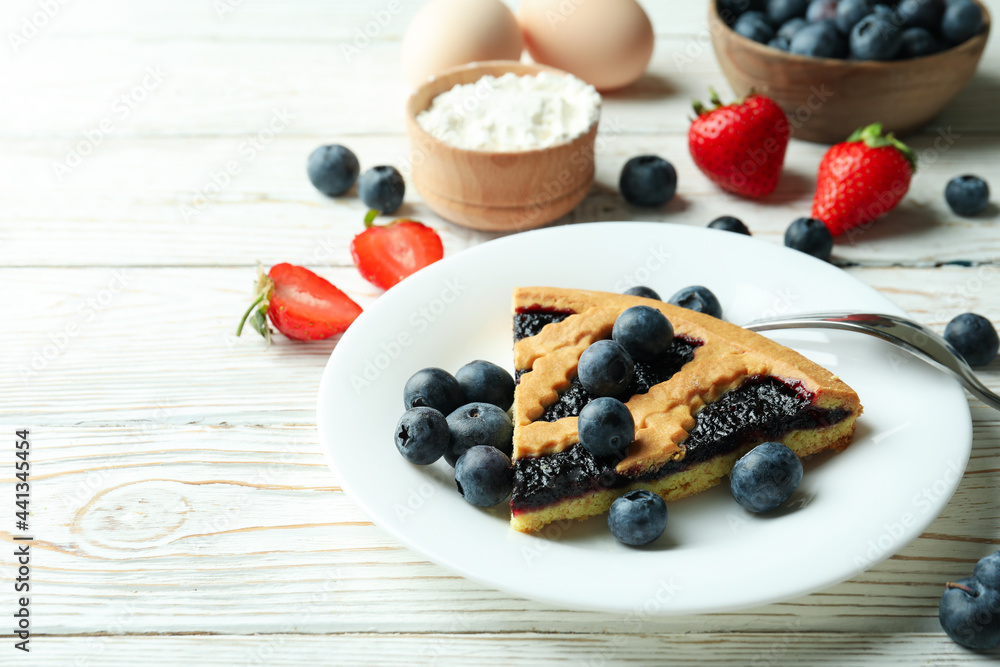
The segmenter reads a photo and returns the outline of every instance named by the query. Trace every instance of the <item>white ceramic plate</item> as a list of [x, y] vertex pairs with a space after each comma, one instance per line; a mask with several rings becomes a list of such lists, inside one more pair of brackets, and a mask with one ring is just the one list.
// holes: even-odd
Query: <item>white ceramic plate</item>
[[774, 516], [751, 516], [734, 503], [725, 484], [697, 496], [670, 504], [667, 530], [655, 544], [635, 550], [616, 543], [602, 517], [550, 527], [541, 535], [524, 535], [509, 529], [506, 509], [481, 510], [466, 503], [456, 491], [450, 467], [442, 460], [430, 467], [413, 466], [400, 457], [393, 444], [393, 429], [403, 410], [402, 389], [409, 375], [429, 365], [452, 370], [481, 357], [511, 369], [511, 289], [519, 285], [547, 285], [619, 292], [636, 283], [653, 286], [665, 299], [682, 286], [703, 283], [719, 295], [726, 319], [739, 323], [769, 315], [836, 309], [904, 314], [899, 308], [840, 269], [798, 252], [736, 234], [662, 223], [599, 223], [550, 228], [507, 237], [469, 249], [427, 268], [387, 292], [356, 321], [336, 347], [324, 372], [318, 400], [319, 430], [328, 461], [343, 487], [380, 527], [427, 558], [471, 578], [518, 595], [568, 607], [642, 614], [675, 614], [733, 610], [797, 597], [848, 579], [900, 550], [935, 518], [956, 489], [971, 451], [971, 419], [965, 395], [956, 381], [880, 341], [848, 332], [817, 331], [775, 332], [774, 337], [835, 372], [858, 392], [865, 407], [853, 444], [843, 453], [808, 462], [804, 479], [789, 508]]

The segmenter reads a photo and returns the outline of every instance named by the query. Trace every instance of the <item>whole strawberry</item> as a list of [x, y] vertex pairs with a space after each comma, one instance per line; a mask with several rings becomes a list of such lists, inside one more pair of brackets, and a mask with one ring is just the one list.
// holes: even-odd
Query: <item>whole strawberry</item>
[[894, 208], [907, 192], [916, 166], [915, 156], [911, 149], [890, 134], [883, 135], [881, 124], [876, 123], [856, 131], [844, 142], [832, 146], [823, 157], [819, 167], [811, 217], [821, 219], [835, 236], [855, 227], [869, 224]]
[[439, 235], [431, 228], [419, 222], [403, 218], [397, 219], [383, 226], [372, 224], [377, 211], [371, 211], [365, 218], [365, 231], [355, 236], [351, 244], [351, 251], [354, 262], [363, 277], [376, 286], [387, 290], [412, 273], [442, 258], [443, 246]]
[[297, 340], [313, 340], [324, 339], [346, 330], [362, 311], [361, 307], [330, 282], [306, 268], [282, 262], [272, 267], [268, 273], [259, 270], [256, 298], [241, 320], [236, 333], [238, 337], [248, 319], [253, 327], [270, 343], [270, 330], [267, 324], [267, 318], [281, 332], [288, 337]]
[[690, 153], [695, 164], [706, 176], [724, 190], [750, 198], [761, 198], [774, 191], [781, 173], [790, 132], [787, 116], [774, 101], [764, 96], [752, 93], [745, 99], [723, 106], [714, 90], [710, 89], [712, 108], [707, 110], [699, 101], [694, 103], [696, 116], [689, 129], [688, 137]]

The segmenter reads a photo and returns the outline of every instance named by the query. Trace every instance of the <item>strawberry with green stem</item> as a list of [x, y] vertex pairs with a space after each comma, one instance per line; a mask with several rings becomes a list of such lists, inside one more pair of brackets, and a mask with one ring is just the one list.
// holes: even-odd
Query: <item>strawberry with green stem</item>
[[261, 266], [258, 270], [258, 281], [255, 299], [241, 319], [236, 335], [240, 336], [247, 321], [270, 345], [271, 331], [267, 322], [268, 318], [281, 333], [294, 340], [315, 340], [324, 339], [346, 330], [362, 311], [361, 307], [330, 282], [306, 268], [286, 263], [274, 265], [266, 274]]
[[788, 120], [781, 108], [770, 98], [750, 92], [747, 97], [729, 105], [723, 105], [716, 92], [710, 88], [711, 108], [706, 108], [698, 101], [694, 102], [695, 117], [688, 132], [689, 151], [696, 166], [712, 181], [725, 191], [751, 198], [763, 198], [775, 190], [782, 170], [790, 132]]
[[868, 225], [895, 208], [907, 192], [916, 167], [916, 157], [913, 151], [891, 134], [883, 134], [880, 122], [857, 130], [845, 141], [831, 147], [822, 158], [818, 171], [816, 191], [812, 208], [812, 217], [822, 220], [835, 236], [862, 225]]
[[403, 279], [443, 257], [443, 245], [439, 235], [431, 228], [419, 222], [403, 218], [396, 219], [385, 225], [375, 225], [374, 220], [379, 212], [373, 209], [365, 216], [365, 230], [354, 238], [351, 244], [351, 252], [355, 264], [364, 278], [378, 287], [387, 290]]

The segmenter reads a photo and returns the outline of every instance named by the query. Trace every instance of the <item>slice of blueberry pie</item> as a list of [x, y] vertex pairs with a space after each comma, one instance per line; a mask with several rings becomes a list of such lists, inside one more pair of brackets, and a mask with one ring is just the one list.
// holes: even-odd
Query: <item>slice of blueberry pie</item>
[[[635, 296], [544, 287], [525, 287], [514, 290], [514, 356], [517, 379], [514, 406], [514, 450], [515, 478], [512, 499], [512, 527], [523, 532], [536, 532], [552, 521], [584, 518], [606, 512], [617, 497], [632, 489], [649, 489], [669, 501], [685, 497], [717, 485], [731, 470], [737, 458], [764, 441], [781, 441], [802, 458], [824, 450], [842, 450], [851, 442], [862, 407], [856, 393], [832, 373], [792, 350], [731, 323], [659, 301]], [[654, 358], [638, 361], [614, 398], [625, 403], [634, 421], [634, 437], [621, 456], [597, 456], [581, 444], [577, 426], [581, 410], [595, 398], [576, 374], [581, 356], [594, 342], [609, 339], [616, 321], [625, 310], [638, 304], [658, 309], [672, 324], [673, 342]]]

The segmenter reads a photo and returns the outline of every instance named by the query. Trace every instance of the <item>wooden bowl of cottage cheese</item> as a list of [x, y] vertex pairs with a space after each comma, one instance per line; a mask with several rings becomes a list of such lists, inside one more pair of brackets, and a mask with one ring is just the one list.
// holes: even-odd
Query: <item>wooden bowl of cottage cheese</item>
[[459, 225], [487, 231], [520, 231], [542, 226], [571, 212], [587, 194], [594, 179], [594, 148], [600, 112], [600, 96], [593, 87], [559, 69], [513, 61], [490, 61], [461, 66], [436, 75], [416, 90], [407, 103], [407, 123], [411, 144], [411, 181], [428, 205], [440, 216]]

